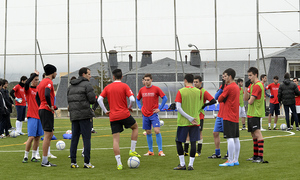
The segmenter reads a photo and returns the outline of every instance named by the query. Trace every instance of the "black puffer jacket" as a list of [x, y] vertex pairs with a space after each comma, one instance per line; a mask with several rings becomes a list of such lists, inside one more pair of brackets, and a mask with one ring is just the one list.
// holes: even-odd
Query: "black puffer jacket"
[[288, 79], [284, 79], [283, 83], [281, 84], [280, 84], [278, 92], [278, 101], [284, 105], [290, 105], [295, 104], [295, 96], [299, 96], [300, 94], [299, 90], [298, 89], [296, 84], [290, 81], [292, 80]]
[[95, 103], [96, 102], [94, 90], [91, 83], [85, 78], [81, 76], [79, 76], [79, 78], [72, 80], [67, 92], [67, 98], [69, 106], [70, 118], [71, 121], [86, 119], [88, 119], [94, 117], [95, 115], [90, 106], [90, 105]]

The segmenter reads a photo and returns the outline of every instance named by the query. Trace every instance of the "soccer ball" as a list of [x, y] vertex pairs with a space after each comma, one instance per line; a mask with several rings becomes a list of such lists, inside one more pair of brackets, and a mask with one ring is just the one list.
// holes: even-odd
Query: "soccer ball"
[[129, 168], [138, 168], [140, 164], [140, 161], [138, 157], [132, 156], [134, 157], [131, 157], [129, 158], [127, 163]]
[[144, 130], [143, 135], [146, 136], [146, 131], [145, 132]]
[[286, 130], [287, 129], [287, 125], [285, 124], [281, 124], [280, 127], [281, 130]]
[[72, 131], [71, 130], [67, 130], [66, 133], [67, 134], [72, 134]]
[[56, 148], [59, 150], [64, 150], [65, 146], [66, 146], [65, 142], [60, 140], [60, 142], [59, 140], [56, 144]]
[[164, 121], [162, 120], [160, 120], [160, 126], [163, 126], [164, 125]]
[[19, 135], [19, 134], [14, 130], [10, 132], [10, 137], [15, 138]]

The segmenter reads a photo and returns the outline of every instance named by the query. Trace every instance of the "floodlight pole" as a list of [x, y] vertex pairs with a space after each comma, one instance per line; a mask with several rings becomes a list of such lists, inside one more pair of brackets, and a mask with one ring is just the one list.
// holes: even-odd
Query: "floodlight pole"
[[[136, 59], [136, 94], [138, 94], [138, 33], [137, 18], [137, 0], [135, 0], [135, 37], [136, 43], [135, 41], [136, 47], [135, 53]], [[136, 110], [136, 114], [138, 117], [138, 108], [136, 105], [137, 112]]]
[[35, 45], [35, 59], [34, 57], [35, 61], [35, 70], [37, 70], [37, 42], [36, 44], [37, 38], [37, 0], [35, 0], [35, 43], [34, 41]]
[[176, 16], [176, 0], [174, 0], [174, 24], [175, 38], [175, 60], [176, 74], [175, 79], [176, 83], [178, 81], [178, 77], [176, 76], [178, 76], [177, 67], [177, 41], [176, 39], [177, 35], [177, 31]]
[[4, 45], [4, 80], [6, 77], [6, 54], [7, 40], [7, 0], [5, 2], [5, 30]]
[[70, 80], [70, 19], [69, 4], [70, 6], [69, 0], [67, 0], [67, 37], [68, 35], [67, 40], [67, 51], [68, 67], [68, 86], [69, 88]]
[[[217, 68], [217, 61], [218, 57], [217, 52], [218, 48], [217, 50], [217, 0], [214, 1], [215, 16], [215, 68]], [[199, 54], [200, 56], [200, 52], [199, 50]]]
[[257, 5], [256, 9], [256, 13], [257, 27], [257, 68], [259, 71], [259, 0], [256, 0], [256, 7]]

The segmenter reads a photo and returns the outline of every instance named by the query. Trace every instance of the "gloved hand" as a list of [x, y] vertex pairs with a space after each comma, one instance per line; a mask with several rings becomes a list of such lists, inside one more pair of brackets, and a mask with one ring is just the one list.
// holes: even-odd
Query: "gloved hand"
[[249, 80], [245, 82], [245, 87], [249, 88], [247, 87], [249, 87], [251, 83], [250, 78]]
[[58, 108], [55, 104], [54, 106], [54, 110], [57, 110]]
[[15, 100], [19, 103], [22, 103], [22, 98], [17, 98], [16, 96]]
[[274, 98], [274, 95], [270, 95], [270, 98]]
[[225, 80], [222, 80], [221, 90], [222, 89], [223, 90], [225, 86]]

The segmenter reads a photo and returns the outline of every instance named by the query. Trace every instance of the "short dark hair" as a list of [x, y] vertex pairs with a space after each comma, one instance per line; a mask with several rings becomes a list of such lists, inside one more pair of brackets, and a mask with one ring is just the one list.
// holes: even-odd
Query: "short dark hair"
[[73, 76], [69, 79], [72, 80], [77, 79], [75, 78], [77, 77]]
[[234, 79], [236, 74], [235, 70], [231, 68], [226, 69], [223, 73], [224, 75], [226, 72], [227, 75], [232, 77], [232, 79]]
[[198, 82], [202, 82], [202, 77], [200, 76], [196, 76], [195, 75], [194, 80], [197, 79], [200, 81]]
[[22, 76], [20, 79], [20, 82], [28, 79], [26, 76]]
[[46, 74], [44, 73], [43, 72], [42, 78], [45, 78]]
[[279, 77], [278, 76], [274, 76], [273, 79], [279, 80]]
[[87, 74], [87, 71], [90, 70], [90, 69], [86, 67], [82, 67], [79, 71], [79, 76], [82, 76], [84, 72], [84, 74]]
[[288, 72], [286, 74], [285, 72], [284, 79], [290, 79], [290, 75]]
[[117, 79], [121, 79], [122, 77], [122, 70], [120, 69], [115, 69], [112, 73], [115, 78]]
[[256, 73], [258, 78], [259, 73], [257, 68], [255, 67], [250, 67], [247, 72], [247, 73], [251, 73], [250, 72], [254, 75], [256, 75]]
[[148, 73], [144, 75], [143, 79], [146, 77], [150, 77], [148, 78], [152, 79], [152, 75], [149, 73]]
[[3, 79], [0, 79], [0, 86], [3, 86]]
[[3, 81], [3, 85], [4, 85], [9, 82], [5, 79], [1, 80]]
[[263, 74], [260, 76], [260, 80], [262, 80], [266, 75], [267, 74]]
[[187, 80], [188, 83], [193, 83], [194, 78], [193, 74], [186, 74], [184, 78], [186, 80]]
[[243, 82], [243, 79], [239, 78], [238, 80], [237, 78], [237, 83]]
[[35, 75], [35, 73], [31, 73], [30, 76], [30, 77], [34, 75]]
[[295, 80], [299, 81], [300, 80], [296, 77], [294, 77], [293, 80]]

